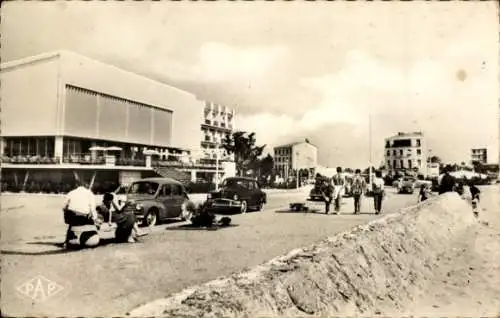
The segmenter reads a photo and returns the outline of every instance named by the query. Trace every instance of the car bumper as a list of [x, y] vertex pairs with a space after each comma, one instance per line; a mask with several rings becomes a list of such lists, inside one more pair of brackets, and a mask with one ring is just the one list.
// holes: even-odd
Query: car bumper
[[206, 204], [206, 208], [210, 210], [217, 211], [226, 211], [237, 210], [241, 209], [242, 204], [241, 201], [234, 200], [228, 199], [219, 199], [212, 201], [208, 201]]
[[306, 200], [311, 201], [324, 201], [324, 198], [322, 196], [316, 195], [312, 195], [314, 196], [311, 196]]

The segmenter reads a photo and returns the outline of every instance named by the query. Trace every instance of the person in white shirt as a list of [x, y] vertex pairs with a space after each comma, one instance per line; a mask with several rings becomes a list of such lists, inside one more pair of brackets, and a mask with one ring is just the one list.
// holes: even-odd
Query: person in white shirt
[[345, 178], [342, 173], [342, 169], [341, 167], [337, 167], [336, 171], [338, 172], [332, 177], [332, 183], [334, 191], [333, 192], [333, 196], [335, 204], [335, 210], [334, 214], [338, 214], [340, 210], [342, 202], [341, 203], [343, 190], [345, 186]]
[[65, 245], [74, 242], [82, 246], [96, 246], [99, 241], [96, 224], [100, 222], [97, 216], [95, 198], [87, 183], [82, 182], [78, 182], [78, 187], [68, 193], [63, 208], [65, 224], [68, 224], [68, 229], [65, 241]]
[[382, 179], [380, 171], [376, 171], [378, 172], [375, 172], [375, 176], [372, 181], [372, 185], [374, 201], [375, 214], [380, 214], [382, 207], [382, 201], [385, 194], [384, 185], [384, 180]]

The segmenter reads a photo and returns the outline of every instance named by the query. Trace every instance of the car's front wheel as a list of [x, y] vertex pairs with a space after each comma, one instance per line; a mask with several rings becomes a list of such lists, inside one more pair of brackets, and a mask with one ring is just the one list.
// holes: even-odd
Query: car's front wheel
[[264, 206], [264, 202], [261, 200], [257, 206], [256, 209], [257, 212], [262, 211], [262, 210]]
[[143, 225], [148, 227], [156, 225], [158, 221], [158, 211], [155, 209], [150, 209], [147, 214], [143, 220]]
[[246, 213], [248, 208], [247, 201], [243, 200], [241, 203], [240, 211], [242, 214]]

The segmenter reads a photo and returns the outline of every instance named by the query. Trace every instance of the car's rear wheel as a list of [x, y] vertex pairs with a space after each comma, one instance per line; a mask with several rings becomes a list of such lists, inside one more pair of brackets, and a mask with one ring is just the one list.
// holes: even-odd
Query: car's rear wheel
[[154, 209], [150, 209], [147, 214], [143, 220], [143, 225], [146, 226], [150, 227], [151, 226], [155, 226], [158, 222], [158, 210]]
[[240, 213], [241, 212], [243, 214], [247, 212], [248, 208], [247, 201], [245, 200], [244, 199], [241, 203]]

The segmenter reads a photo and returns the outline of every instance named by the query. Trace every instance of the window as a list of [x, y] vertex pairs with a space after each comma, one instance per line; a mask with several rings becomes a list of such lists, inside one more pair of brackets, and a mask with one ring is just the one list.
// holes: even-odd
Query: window
[[391, 161], [389, 160], [388, 159], [387, 164], [388, 168], [391, 168]]
[[396, 150], [393, 150], [393, 156], [396, 156]]
[[411, 170], [412, 166], [412, 160], [408, 160], [408, 168], [410, 168]]
[[420, 156], [421, 154], [421, 149], [417, 149], [417, 155]]
[[161, 195], [164, 196], [171, 196], [172, 194], [172, 192], [171, 185], [167, 184], [163, 185], [162, 188]]
[[387, 150], [387, 156], [390, 156], [390, 150]]
[[402, 160], [400, 160], [400, 168], [404, 168], [404, 161]]
[[260, 189], [260, 186], [258, 182], [255, 182], [254, 185], [255, 190], [256, 189]]
[[179, 185], [174, 184], [173, 186], [172, 184], [172, 195], [176, 196], [181, 195], [182, 195], [182, 187]]
[[130, 189], [130, 194], [143, 194], [154, 195], [159, 187], [158, 183], [150, 182], [137, 182], [133, 184], [132, 185]]
[[386, 141], [386, 148], [390, 148], [390, 142], [388, 141]]
[[422, 163], [422, 161], [420, 159], [416, 162], [418, 162], [418, 166], [420, 167]]
[[210, 125], [211, 123], [212, 122], [208, 119], [206, 119], [205, 122], [205, 124]]
[[403, 151], [401, 148], [399, 151], [400, 156], [403, 156]]
[[421, 145], [421, 141], [422, 140], [418, 139], [416, 141], [418, 147], [422, 146]]
[[396, 168], [397, 166], [397, 161], [395, 160], [393, 160], [393, 168]]

